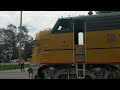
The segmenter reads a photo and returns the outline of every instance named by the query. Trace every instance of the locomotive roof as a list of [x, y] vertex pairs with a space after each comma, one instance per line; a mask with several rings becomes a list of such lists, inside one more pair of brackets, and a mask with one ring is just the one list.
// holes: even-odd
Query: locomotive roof
[[72, 17], [60, 18], [63, 19], [72, 19], [73, 21], [80, 20], [92, 19], [97, 18], [102, 18], [109, 17], [120, 16], [120, 12], [113, 12], [109, 13], [104, 13], [93, 15], [80, 16]]
[[[116, 29], [120, 29], [120, 12], [114, 12], [110, 13], [106, 13], [94, 15], [80, 16], [73, 17], [59, 18], [55, 25], [54, 26], [52, 30], [52, 33], [61, 33], [66, 32], [70, 32], [74, 31], [72, 29], [73, 27], [72, 24], [73, 26], [72, 22], [76, 23], [75, 24], [75, 30], [78, 29], [80, 29], [78, 30], [85, 28], [83, 26], [84, 21], [86, 21], [86, 24], [87, 28], [86, 26], [87, 31], [94, 31], [103, 30]], [[68, 26], [70, 28], [72, 28], [69, 30], [63, 31], [59, 31], [57, 30], [59, 26], [60, 25], [62, 24], [64, 27], [65, 25]]]

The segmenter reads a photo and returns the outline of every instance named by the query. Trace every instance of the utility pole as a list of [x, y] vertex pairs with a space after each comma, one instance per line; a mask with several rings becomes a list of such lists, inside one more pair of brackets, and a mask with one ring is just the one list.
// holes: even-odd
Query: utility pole
[[21, 33], [22, 21], [22, 11], [20, 11], [20, 29], [19, 42], [19, 62], [21, 58]]

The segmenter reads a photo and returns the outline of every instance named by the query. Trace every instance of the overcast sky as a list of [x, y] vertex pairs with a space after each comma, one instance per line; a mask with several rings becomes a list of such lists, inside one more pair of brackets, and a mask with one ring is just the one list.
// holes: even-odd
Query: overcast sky
[[[40, 31], [45, 29], [46, 28], [52, 28], [56, 22], [58, 18], [61, 18], [61, 16], [65, 17], [69, 17], [69, 15], [72, 16], [87, 15], [88, 13], [88, 11], [23, 11], [23, 22], [22, 20], [23, 25], [26, 25], [27, 26], [29, 30], [29, 34], [34, 37], [35, 37], [36, 33]], [[18, 27], [20, 23], [20, 11], [0, 11], [0, 28], [2, 27], [6, 28], [8, 26], [6, 25], [13, 24]]]

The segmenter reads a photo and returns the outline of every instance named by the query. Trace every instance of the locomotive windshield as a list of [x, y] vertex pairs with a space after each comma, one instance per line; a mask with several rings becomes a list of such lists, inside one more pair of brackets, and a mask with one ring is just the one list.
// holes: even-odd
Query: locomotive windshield
[[52, 33], [63, 33], [72, 31], [72, 20], [70, 19], [59, 19], [56, 23], [52, 31]]

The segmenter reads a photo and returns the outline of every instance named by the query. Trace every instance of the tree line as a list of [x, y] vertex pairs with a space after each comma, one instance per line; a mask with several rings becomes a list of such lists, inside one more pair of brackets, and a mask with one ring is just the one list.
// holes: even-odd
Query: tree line
[[[32, 52], [32, 44], [31, 44], [33, 40], [33, 37], [29, 35], [28, 34], [29, 31], [27, 27], [26, 26], [22, 26], [21, 29], [21, 34], [20, 33], [20, 28], [19, 26], [17, 30], [17, 27], [15, 25], [11, 24], [6, 27], [8, 28], [0, 28], [0, 54], [1, 56], [5, 56], [6, 54], [7, 60], [6, 58], [6, 62], [9, 62], [10, 57], [11, 53], [12, 55], [11, 59], [13, 60], [14, 59], [18, 59], [19, 57], [19, 41], [21, 40], [21, 57], [25, 59], [26, 61], [27, 59], [27, 58], [31, 56]], [[20, 39], [20, 34], [21, 36], [21, 37]]]

